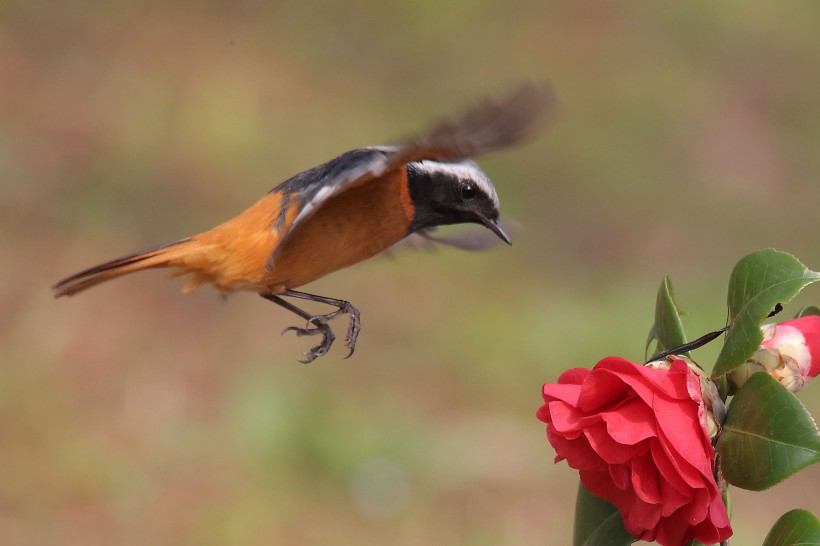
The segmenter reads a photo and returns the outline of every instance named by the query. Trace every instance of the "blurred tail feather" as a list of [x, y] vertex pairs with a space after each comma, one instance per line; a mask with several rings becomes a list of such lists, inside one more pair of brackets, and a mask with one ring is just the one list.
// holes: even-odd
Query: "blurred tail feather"
[[69, 296], [87, 289], [101, 283], [121, 276], [130, 273], [146, 269], [172, 266], [189, 253], [194, 245], [194, 239], [188, 238], [157, 247], [152, 248], [107, 262], [98, 265], [79, 272], [60, 281], [53, 286], [54, 297]]

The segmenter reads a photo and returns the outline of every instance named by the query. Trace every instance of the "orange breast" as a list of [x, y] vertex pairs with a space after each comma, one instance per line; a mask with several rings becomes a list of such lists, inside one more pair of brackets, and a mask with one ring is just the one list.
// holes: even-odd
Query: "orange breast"
[[330, 273], [372, 257], [393, 245], [404, 237], [413, 215], [413, 209], [407, 189], [406, 172], [402, 169], [388, 178], [370, 182], [341, 194], [325, 204], [305, 224], [301, 226], [288, 238], [277, 259], [267, 284], [278, 290], [298, 287]]
[[[184, 262], [175, 264], [183, 273], [191, 273], [190, 287], [209, 282], [221, 290], [281, 291], [303, 285], [335, 271], [374, 256], [403, 238], [413, 215], [413, 207], [407, 189], [405, 169], [401, 169], [381, 179], [371, 181], [329, 199], [287, 238], [271, 271], [266, 270], [267, 260], [280, 243], [280, 234], [273, 228], [281, 206], [281, 194], [269, 194], [242, 213], [214, 229], [196, 236], [199, 250], [187, 256]], [[286, 212], [289, 221], [298, 211], [294, 208]]]

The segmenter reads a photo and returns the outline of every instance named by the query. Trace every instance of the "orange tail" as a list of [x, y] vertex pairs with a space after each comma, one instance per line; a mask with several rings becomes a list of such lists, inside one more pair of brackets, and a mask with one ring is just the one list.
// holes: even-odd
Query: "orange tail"
[[172, 243], [149, 249], [95, 266], [68, 277], [53, 285], [54, 297], [69, 296], [77, 293], [101, 283], [129, 273], [151, 268], [172, 266], [188, 253], [193, 239], [187, 238]]

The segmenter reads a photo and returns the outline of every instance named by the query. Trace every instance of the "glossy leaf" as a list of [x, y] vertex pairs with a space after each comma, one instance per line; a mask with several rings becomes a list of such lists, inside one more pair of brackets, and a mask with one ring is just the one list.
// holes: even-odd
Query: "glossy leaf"
[[813, 545], [820, 544], [820, 520], [813, 514], [807, 510], [795, 509], [786, 513], [777, 520], [765, 539], [763, 546], [784, 546]]
[[671, 281], [668, 276], [662, 280], [657, 296], [655, 310], [655, 320], [648, 337], [646, 345], [647, 352], [652, 341], [657, 341], [654, 354], [659, 354], [665, 351], [682, 345], [686, 343], [686, 337], [680, 315], [679, 309], [675, 300]]
[[810, 306], [802, 309], [796, 314], [795, 318], [798, 318], [806, 316], [820, 316], [820, 308], [814, 306]]
[[763, 338], [760, 326], [777, 304], [786, 304], [807, 285], [820, 280], [820, 274], [807, 269], [799, 260], [787, 253], [768, 248], [748, 255], [740, 260], [730, 276], [728, 299], [730, 328], [712, 374], [713, 379], [719, 377], [729, 372], [741, 364], [758, 349]]
[[619, 512], [615, 506], [591, 494], [583, 485], [579, 483], [576, 506], [573, 542], [573, 546], [621, 546], [633, 544], [635, 540], [625, 529]]
[[731, 484], [745, 489], [758, 491], [769, 488], [802, 469], [820, 461], [820, 433], [810, 414], [796, 397], [765, 372], [752, 375], [735, 396], [730, 405], [717, 446], [725, 479]]

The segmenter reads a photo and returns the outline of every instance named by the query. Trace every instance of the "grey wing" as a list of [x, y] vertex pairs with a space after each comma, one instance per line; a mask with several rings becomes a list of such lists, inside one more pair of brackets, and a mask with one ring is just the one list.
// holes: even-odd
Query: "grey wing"
[[298, 174], [272, 189], [270, 193], [281, 194], [281, 204], [277, 217], [273, 218], [272, 228], [280, 235], [278, 244], [269, 257], [266, 268], [271, 270], [279, 253], [288, 237], [326, 202], [335, 195], [366, 182], [383, 176], [391, 167], [392, 163], [390, 159], [398, 150], [394, 147], [374, 147], [352, 150], [318, 166]]
[[428, 159], [443, 161], [458, 161], [507, 147], [525, 139], [536, 132], [554, 110], [557, 97], [551, 84], [524, 83], [497, 101], [485, 99], [454, 121], [444, 120], [436, 124], [426, 133], [399, 147], [397, 155], [406, 163]]

